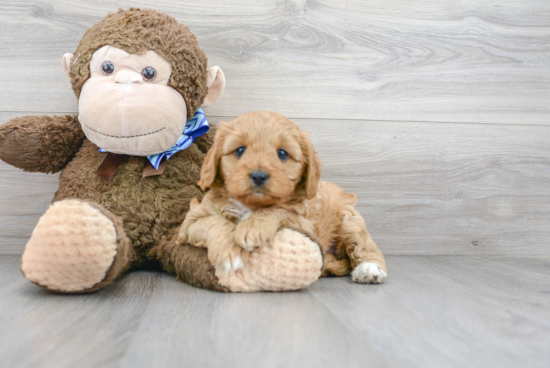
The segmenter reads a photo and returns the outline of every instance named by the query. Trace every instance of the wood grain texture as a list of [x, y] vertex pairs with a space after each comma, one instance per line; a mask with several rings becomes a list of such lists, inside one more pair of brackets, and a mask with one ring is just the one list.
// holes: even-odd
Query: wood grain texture
[[548, 148], [550, 128], [538, 126], [499, 126], [480, 124], [464, 124], [299, 120], [300, 128], [312, 132], [312, 139], [324, 163], [323, 178], [357, 194], [359, 208], [375, 241], [386, 254], [550, 254], [547, 240], [550, 236], [550, 152]]
[[167, 12], [189, 26], [197, 36], [212, 65], [220, 65], [226, 73], [228, 86], [224, 98], [210, 110], [212, 115], [231, 116], [258, 109], [273, 109], [293, 118], [309, 118], [531, 124], [549, 124], [550, 68], [550, 3], [542, 0], [528, 0], [477, 2], [462, 0], [398, 1], [352, 0], [343, 2], [324, 0], [291, 0], [273, 1], [231, 0], [188, 1], [134, 0], [107, 1], [61, 0], [40, 1], [2, 0], [0, 6], [0, 111], [76, 111], [76, 101], [60, 67], [61, 55], [74, 50], [85, 30], [108, 13], [120, 7], [148, 7]]
[[490, 257], [490, 262], [495, 262], [506, 265], [508, 267], [516, 270], [527, 269], [531, 272], [539, 273], [546, 276], [550, 276], [550, 258], [546, 257], [521, 257], [521, 258], [501, 256], [494, 256]]
[[352, 329], [352, 333], [363, 336], [365, 343], [376, 347], [397, 366], [418, 367], [546, 367], [550, 362], [550, 357], [547, 352], [550, 341], [550, 277], [530, 271], [530, 259], [510, 257], [510, 264], [519, 259], [514, 269], [492, 261], [490, 257], [453, 256], [449, 257], [388, 257], [389, 277], [386, 284], [378, 288], [359, 288], [348, 279], [338, 280], [322, 279], [309, 288], [313, 295], [327, 307], [344, 324]]
[[314, 367], [331, 366], [354, 367], [360, 361], [369, 362], [369, 367], [388, 367], [388, 361], [369, 344], [350, 333], [349, 326], [344, 325], [327, 309], [306, 291], [285, 293], [229, 294], [216, 294], [177, 283], [167, 274], [153, 296], [147, 312], [121, 367], [152, 366], [175, 367], [218, 367], [222, 365], [226, 367]]
[[[522, 257], [499, 258], [514, 264], [513, 269], [489, 256], [438, 256], [388, 257], [389, 278], [384, 285], [361, 285], [352, 283], [350, 278], [324, 278], [300, 292], [281, 293], [225, 294], [198, 289], [179, 283], [166, 274], [144, 272], [132, 273], [105, 290], [89, 295], [60, 295], [46, 292], [25, 280], [19, 272], [19, 256], [0, 256], [0, 278], [5, 281], [0, 286], [0, 354], [3, 366], [12, 368], [29, 367], [166, 367], [171, 366], [194, 367], [379, 367], [515, 367], [546, 368], [550, 363], [547, 347], [550, 343], [550, 277], [531, 270], [532, 258]], [[537, 257], [538, 261], [550, 262], [550, 257]]]
[[[358, 210], [365, 217], [370, 233], [386, 255], [458, 254], [529, 255], [550, 255], [547, 240], [550, 236], [550, 154], [548, 147], [550, 128], [545, 126], [437, 123], [384, 122], [344, 120], [294, 119], [300, 128], [311, 132], [311, 138], [323, 162], [323, 179], [336, 183], [358, 196]], [[38, 219], [46, 210], [57, 187], [57, 175], [29, 174], [0, 162], [0, 235], [0, 253], [20, 253]], [[17, 114], [0, 114], [0, 123]], [[213, 118], [209, 120], [216, 124], [231, 117]]]
[[65, 295], [48, 292], [32, 284], [23, 277], [19, 269], [20, 256], [0, 256], [0, 274], [3, 281], [0, 287], [0, 324], [2, 328], [0, 334], [0, 354], [3, 367], [114, 367], [122, 358], [130, 343], [146, 309], [159, 278], [159, 274], [149, 273], [138, 273], [125, 276], [111, 287], [93, 294], [81, 295]]

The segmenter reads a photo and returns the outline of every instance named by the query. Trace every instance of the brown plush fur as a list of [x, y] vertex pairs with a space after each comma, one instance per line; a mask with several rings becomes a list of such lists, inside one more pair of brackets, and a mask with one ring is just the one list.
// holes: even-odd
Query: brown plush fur
[[[282, 115], [271, 112], [251, 112], [243, 115], [220, 126], [213, 147], [208, 153], [202, 168], [200, 184], [202, 189], [211, 188], [200, 205], [193, 205], [180, 230], [179, 241], [206, 246], [211, 260], [219, 266], [229, 263], [235, 265], [234, 259], [238, 257], [246, 261], [246, 251], [269, 244], [278, 230], [284, 227], [295, 229], [317, 237], [324, 253], [332, 254], [327, 259], [325, 271], [339, 276], [347, 274], [359, 264], [365, 262], [373, 262], [385, 270], [384, 257], [370, 236], [362, 216], [355, 210], [356, 196], [346, 192], [335, 184], [320, 181], [320, 163], [309, 139], [296, 125]], [[263, 185], [256, 185], [251, 179], [251, 173], [259, 169], [270, 175]], [[287, 159], [278, 158], [277, 151], [283, 148], [289, 155]], [[241, 157], [236, 156], [236, 150], [240, 147], [246, 148]]]
[[108, 271], [105, 278], [99, 283], [93, 286], [90, 290], [86, 290], [85, 292], [98, 290], [110, 284], [119, 276], [126, 271], [127, 271], [135, 257], [135, 253], [130, 240], [126, 235], [123, 223], [121, 219], [99, 204], [93, 203], [89, 203], [92, 207], [96, 208], [113, 222], [117, 235], [116, 241], [117, 247], [117, 254], [115, 260]]
[[[86, 201], [100, 209], [114, 224], [117, 231], [117, 255], [104, 280], [87, 291], [92, 291], [107, 285], [128, 268], [164, 268], [184, 281], [218, 290], [224, 290], [212, 276], [212, 268], [203, 252], [198, 252], [188, 247], [175, 247], [175, 240], [169, 236], [182, 222], [189, 208], [189, 202], [194, 197], [201, 198], [203, 194], [197, 183], [205, 154], [212, 144], [215, 131], [214, 127], [206, 134], [198, 138], [189, 148], [174, 155], [167, 161], [163, 175], [142, 178], [144, 157], [129, 157], [118, 169], [112, 181], [108, 182], [94, 174], [108, 153], [98, 153], [98, 147], [86, 139], [76, 116], [42, 117], [27, 116], [15, 119], [0, 127], [0, 159], [27, 171], [50, 172], [61, 171], [59, 188], [53, 200], [76, 199]], [[90, 76], [89, 62], [92, 55], [98, 48], [110, 44], [133, 54], [153, 50], [171, 63], [172, 73], [168, 85], [178, 91], [185, 98], [189, 118], [202, 103], [207, 92], [206, 79], [207, 60], [190, 30], [168, 15], [151, 10], [130, 9], [109, 15], [87, 31], [76, 50], [71, 68], [71, 81], [77, 98], [83, 85]]]
[[188, 244], [177, 244], [175, 241], [178, 233], [178, 229], [174, 229], [171, 234], [162, 240], [160, 244], [156, 249], [160, 260], [164, 266], [165, 270], [170, 273], [175, 274], [178, 280], [197, 287], [220, 291], [229, 292], [230, 290], [220, 284], [215, 274], [215, 268], [209, 261], [207, 257], [207, 250]]
[[27, 171], [34, 172], [55, 173], [63, 169], [80, 148], [84, 139], [84, 135], [76, 116], [69, 115], [61, 117], [41, 116], [26, 116], [13, 119], [1, 127], [0, 134], [0, 159], [7, 163]]
[[187, 27], [177, 22], [175, 18], [154, 10], [130, 8], [129, 10], [120, 9], [117, 13], [110, 14], [86, 31], [75, 52], [70, 72], [73, 89], [78, 99], [83, 85], [91, 76], [89, 65], [93, 53], [101, 47], [107, 45], [113, 46], [133, 54], [144, 53], [148, 50], [154, 50], [171, 64], [172, 72], [168, 85], [178, 91], [183, 96], [187, 106], [188, 119], [192, 117], [194, 113], [202, 103], [207, 93], [206, 78], [207, 58], [199, 46], [196, 38]]
[[181, 224], [188, 209], [190, 199], [194, 197], [202, 197], [202, 191], [196, 185], [205, 153], [195, 144], [171, 157], [166, 163], [163, 175], [146, 178], [141, 177], [144, 162], [142, 157], [130, 157], [119, 168], [112, 181], [108, 182], [94, 173], [107, 154], [98, 152], [98, 147], [86, 139], [81, 149], [60, 175], [60, 186], [53, 201], [75, 198], [102, 205], [114, 214], [122, 219], [125, 231], [136, 251], [135, 266], [150, 264], [151, 256], [147, 253], [166, 235], [174, 228]]

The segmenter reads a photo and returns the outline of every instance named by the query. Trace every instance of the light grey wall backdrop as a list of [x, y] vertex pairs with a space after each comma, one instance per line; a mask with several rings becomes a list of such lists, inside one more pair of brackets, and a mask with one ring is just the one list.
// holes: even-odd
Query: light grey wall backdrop
[[[227, 90], [219, 103], [205, 111], [213, 123], [253, 110], [268, 109], [283, 113], [310, 132], [324, 164], [324, 177], [359, 195], [359, 208], [380, 248], [388, 255], [455, 254], [550, 255], [550, 2], [542, 0], [490, 1], [297, 0], [271, 1], [244, 0], [126, 1], [39, 1], [1, 0], [0, 5], [0, 125], [14, 117], [31, 114], [64, 114], [77, 112], [77, 102], [61, 70], [60, 59], [65, 52], [73, 52], [85, 30], [117, 7], [147, 7], [167, 12], [191, 28], [209, 58], [210, 65], [220, 65], [227, 76]], [[46, 210], [57, 187], [57, 175], [27, 174], [0, 161], [0, 253], [20, 253], [40, 215]]]

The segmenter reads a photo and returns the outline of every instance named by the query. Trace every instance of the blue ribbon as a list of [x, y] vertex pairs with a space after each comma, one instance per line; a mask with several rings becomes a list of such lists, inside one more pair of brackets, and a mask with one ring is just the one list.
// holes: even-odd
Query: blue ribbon
[[[158, 154], [152, 155], [147, 157], [151, 164], [157, 171], [161, 161], [165, 156], [167, 161], [172, 156], [178, 152], [184, 150], [190, 146], [196, 138], [206, 133], [209, 129], [209, 125], [202, 108], [198, 108], [192, 118], [187, 122], [183, 133], [176, 143], [170, 148], [168, 150]], [[101, 148], [100, 147], [99, 152], [108, 152]]]

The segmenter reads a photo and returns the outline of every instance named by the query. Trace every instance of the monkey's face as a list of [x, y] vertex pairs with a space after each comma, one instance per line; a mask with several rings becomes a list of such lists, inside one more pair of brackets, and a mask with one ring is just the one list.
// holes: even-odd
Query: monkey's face
[[79, 120], [86, 137], [96, 145], [112, 153], [142, 156], [160, 153], [167, 150], [177, 142], [184, 130], [187, 119], [186, 104], [181, 94], [167, 85], [171, 74], [171, 65], [155, 52], [150, 50], [143, 54], [132, 54], [112, 46], [103, 46], [93, 54], [90, 64], [91, 77], [83, 84], [79, 100]]

